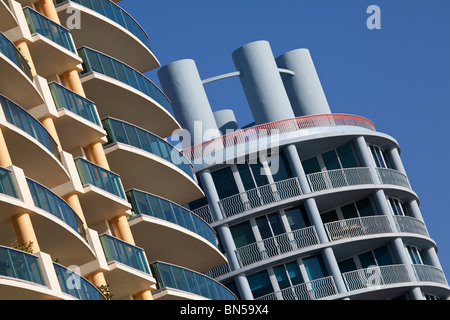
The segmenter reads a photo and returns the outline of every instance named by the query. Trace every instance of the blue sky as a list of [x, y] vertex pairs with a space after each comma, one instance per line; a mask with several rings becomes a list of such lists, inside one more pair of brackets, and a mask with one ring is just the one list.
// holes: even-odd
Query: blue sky
[[[450, 280], [450, 213], [446, 203], [450, 193], [450, 185], [447, 181], [450, 177], [449, 119], [450, 83], [450, 25], [448, 21], [450, 10], [450, 0], [421, 1], [415, 0], [247, 0], [178, 0], [142, 1], [125, 0], [118, 3], [133, 16], [149, 34], [153, 49], [162, 66], [177, 60], [186, 58], [195, 59], [202, 79], [235, 71], [231, 53], [244, 44], [258, 40], [269, 40], [275, 56], [294, 49], [309, 48], [332, 112], [360, 115], [373, 121], [379, 131], [393, 136], [401, 145], [403, 162], [413, 188], [419, 197], [421, 210], [431, 236], [438, 244], [438, 254], [446, 275]], [[233, 108], [240, 126], [253, 121], [238, 78], [232, 78], [206, 85], [207, 93], [214, 110]], [[381, 10], [381, 30], [369, 30], [365, 24], [370, 15], [365, 12], [370, 5], [377, 5]], [[145, 75], [159, 85], [155, 69]]]

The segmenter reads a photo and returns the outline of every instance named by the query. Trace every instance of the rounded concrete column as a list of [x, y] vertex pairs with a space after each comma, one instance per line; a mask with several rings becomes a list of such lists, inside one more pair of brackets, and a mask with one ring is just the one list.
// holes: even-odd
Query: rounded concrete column
[[183, 148], [184, 148], [210, 140], [212, 135], [220, 136], [210, 104], [194, 61], [190, 59], [185, 59], [173, 62], [161, 68], [157, 73], [163, 90], [171, 102], [175, 117], [180, 124], [182, 128], [190, 134], [191, 141], [183, 141]]
[[232, 57], [237, 70], [240, 74], [239, 77], [256, 124], [261, 124], [281, 120], [295, 118], [294, 113], [292, 109], [286, 92], [281, 77], [270, 46], [267, 41], [257, 41], [245, 45], [236, 50], [232, 53]]
[[126, 214], [116, 217], [112, 220], [113, 225], [115, 229], [116, 233], [120, 239], [130, 244], [135, 245], [135, 243], [134, 238], [132, 233], [127, 219], [127, 215], [124, 215]]
[[79, 77], [79, 72], [75, 69], [67, 71], [63, 74], [63, 78], [67, 87], [79, 95], [83, 97], [87, 97], [86, 96], [83, 86]]
[[12, 165], [12, 162], [7, 146], [3, 133], [2, 129], [0, 129], [0, 166], [3, 167], [8, 167]]
[[33, 243], [32, 249], [33, 253], [39, 252], [40, 248], [37, 239], [32, 223], [29, 213], [22, 213], [12, 217], [13, 223], [16, 234], [20, 243]]
[[296, 117], [318, 114], [330, 114], [331, 111], [313, 62], [310, 53], [308, 49], [297, 49], [285, 53], [277, 58], [276, 61], [279, 68], [287, 69], [294, 72], [296, 75], [284, 74], [281, 76], [293, 110]]
[[103, 168], [110, 171], [109, 163], [108, 162], [103, 148], [103, 144], [101, 142], [97, 142], [88, 146], [87, 149], [89, 153], [89, 155], [92, 161], [93, 162]]
[[58, 24], [61, 24], [60, 20], [58, 15], [54, 4], [52, 0], [39, 0], [38, 2], [39, 8], [40, 6], [41, 13], [51, 20]]
[[24, 58], [25, 58], [27, 62], [30, 67], [32, 76], [38, 75], [32, 58], [29, 50], [28, 43], [27, 44], [26, 40], [21, 40], [15, 43], [15, 44]]
[[234, 131], [238, 129], [239, 128], [233, 110], [229, 109], [223, 109], [225, 110], [220, 110], [213, 113], [218, 128], [222, 134], [223, 135], [224, 135], [229, 131]]

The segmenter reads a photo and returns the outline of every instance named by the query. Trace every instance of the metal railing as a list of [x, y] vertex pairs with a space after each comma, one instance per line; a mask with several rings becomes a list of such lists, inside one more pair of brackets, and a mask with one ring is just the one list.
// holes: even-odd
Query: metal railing
[[326, 230], [330, 241], [340, 240], [341, 239], [369, 235], [387, 233], [393, 232], [391, 226], [390, 226], [388, 217], [380, 215], [378, 216], [361, 217], [355, 218], [335, 221], [323, 224]]
[[93, 102], [81, 96], [59, 84], [55, 82], [49, 84], [50, 90], [57, 109], [66, 109], [99, 126], [101, 126], [101, 124], [98, 113], [95, 106]]
[[37, 33], [47, 38], [68, 50], [76, 54], [76, 50], [72, 39], [69, 30], [58, 24], [54, 22], [45, 16], [36, 11], [29, 7], [27, 7], [23, 10], [31, 33]]
[[22, 55], [14, 44], [5, 36], [0, 32], [0, 52], [16, 65], [19, 69], [23, 71], [30, 80], [34, 79], [33, 78], [30, 67], [27, 61]]
[[255, 188], [242, 193], [225, 198], [219, 201], [219, 204], [225, 217], [229, 217], [249, 210], [255, 208], [287, 199], [298, 196], [302, 194], [297, 178], [292, 178]]
[[415, 276], [417, 280], [418, 281], [433, 282], [442, 284], [447, 285], [447, 281], [444, 272], [440, 269], [436, 267], [429, 265], [424, 265], [414, 264], [412, 265], [414, 272]]
[[236, 255], [241, 266], [241, 267], [249, 265], [272, 257], [303, 248], [314, 245], [319, 244], [319, 240], [315, 228], [311, 226], [265, 239], [236, 249]]
[[[288, 133], [310, 128], [336, 126], [355, 126], [364, 128], [375, 131], [375, 127], [372, 122], [362, 117], [353, 115], [337, 114], [324, 114], [322, 115], [314, 115], [301, 117], [273, 122], [251, 127], [239, 130], [235, 132], [227, 134], [219, 138], [194, 146], [183, 151], [188, 159], [192, 160], [209, 155], [204, 153], [207, 149], [216, 151], [237, 145], [283, 133]], [[208, 145], [214, 145], [214, 148], [208, 148]]]
[[192, 210], [191, 211], [200, 217], [208, 223], [210, 224], [214, 222], [214, 219], [212, 214], [210, 205], [209, 204]]
[[396, 227], [399, 232], [405, 232], [419, 234], [429, 237], [429, 235], [428, 231], [424, 222], [416, 218], [407, 216], [394, 216], [394, 220], [396, 225]]
[[332, 276], [322, 278], [318, 279], [305, 283], [300, 284], [275, 292], [259, 297], [255, 298], [255, 300], [315, 300], [325, 298], [331, 296], [336, 295], [338, 292], [333, 279]]
[[123, 121], [108, 117], [102, 120], [103, 126], [108, 135], [108, 142], [111, 143], [117, 142], [126, 144], [153, 154], [173, 164], [194, 180], [194, 176], [193, 167], [188, 160], [181, 152], [168, 142], [156, 135], [148, 131]]
[[312, 192], [319, 191], [336, 188], [358, 185], [367, 184], [374, 184], [375, 182], [372, 176], [369, 168], [363, 167], [353, 168], [339, 169], [320, 172], [308, 174], [307, 178]]
[[170, 102], [163, 92], [149, 79], [141, 73], [129, 66], [111, 57], [87, 47], [83, 47], [78, 50], [78, 54], [82, 58], [84, 67], [81, 75], [91, 72], [97, 72], [117, 80], [130, 86], [141, 92], [154, 100], [172, 115], [174, 114], [172, 107]]
[[376, 168], [377, 172], [378, 172], [379, 178], [382, 184], [391, 184], [401, 186], [406, 188], [411, 189], [411, 188], [410, 184], [406, 175], [399, 171], [393, 169], [385, 168]]

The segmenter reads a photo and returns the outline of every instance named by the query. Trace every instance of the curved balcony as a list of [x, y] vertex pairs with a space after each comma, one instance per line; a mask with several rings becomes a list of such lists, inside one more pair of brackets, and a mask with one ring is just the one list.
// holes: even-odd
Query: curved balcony
[[338, 294], [336, 286], [332, 277], [328, 276], [323, 278], [318, 279], [305, 283], [300, 284], [272, 293], [257, 298], [254, 300], [311, 300], [328, 299], [333, 296]]
[[[184, 204], [200, 198], [204, 196], [202, 191], [193, 178], [193, 171], [191, 165], [177, 149], [167, 142], [159, 137], [145, 130], [125, 122], [110, 118], [102, 120], [105, 129], [108, 133], [108, 138], [109, 144], [105, 145], [104, 149], [110, 165], [113, 170], [120, 173], [125, 188], [137, 188], [163, 197], [178, 203]], [[148, 175], [152, 179], [142, 179], [143, 174]]]
[[282, 134], [288, 134], [307, 129], [325, 127], [350, 126], [364, 128], [375, 132], [375, 127], [371, 121], [361, 117], [352, 115], [336, 114], [326, 114], [322, 115], [313, 115], [278, 121], [264, 124], [239, 130], [225, 135], [207, 142], [182, 150], [186, 157], [194, 163], [198, 163], [193, 160], [209, 156], [212, 151], [216, 152], [222, 150], [262, 139], [268, 138]]
[[106, 300], [105, 296], [93, 285], [89, 281], [61, 265], [54, 263], [54, 267], [58, 280], [60, 287], [63, 292], [76, 298], [80, 300]]
[[218, 282], [202, 274], [177, 266], [161, 262], [158, 261], [150, 265], [153, 274], [154, 274], [157, 281], [157, 290], [152, 293], [155, 300], [172, 300], [174, 299], [197, 300], [201, 299], [201, 297], [212, 300], [237, 300], [234, 294], [227, 288]]
[[70, 180], [68, 174], [59, 159], [59, 153], [57, 144], [40, 122], [19, 106], [10, 100], [0, 95], [0, 103], [1, 107], [0, 114], [0, 125], [2, 128], [11, 158], [14, 164], [24, 169], [29, 177], [42, 183], [51, 188], [52, 188]]
[[[94, 253], [87, 243], [86, 237], [82, 221], [70, 206], [62, 199], [42, 185], [31, 180], [27, 179], [28, 186], [32, 196], [35, 206], [45, 212], [35, 209], [36, 214], [33, 214], [31, 218], [36, 235], [39, 240], [40, 247], [45, 252], [49, 252], [62, 263], [69, 265], [81, 265], [92, 261], [95, 257]], [[66, 249], [71, 247], [71, 251]]]
[[155, 280], [152, 276], [150, 270], [145, 253], [141, 248], [132, 245], [109, 235], [105, 234], [100, 236], [100, 239], [107, 262], [110, 270], [105, 275], [107, 283], [110, 285], [112, 294], [114, 295], [115, 299], [119, 299], [130, 296], [147, 289], [155, 284]]
[[162, 137], [172, 136], [174, 130], [181, 129], [173, 114], [172, 107], [169, 101], [162, 91], [149, 79], [134, 69], [115, 59], [92, 49], [84, 47], [78, 50], [80, 56], [84, 62], [84, 70], [81, 75], [81, 80], [87, 96], [95, 102], [98, 110], [101, 117], [114, 117], [134, 124], [152, 132]]
[[135, 241], [144, 248], [145, 252], [155, 260], [163, 260], [170, 263], [181, 265], [200, 272], [226, 262], [226, 257], [217, 249], [217, 237], [215, 231], [202, 219], [190, 211], [170, 201], [157, 196], [133, 189], [127, 192], [128, 199], [132, 206], [133, 216], [128, 220], [133, 233]]
[[78, 56], [69, 30], [54, 22], [45, 16], [29, 7], [23, 9], [32, 37], [32, 42], [28, 45], [33, 58], [33, 62], [39, 75], [45, 78], [54, 76], [56, 74], [61, 74], [68, 70], [76, 68], [80, 70], [79, 66], [82, 62], [81, 58]]
[[9, 300], [42, 299], [46, 299], [50, 298], [49, 293], [41, 268], [38, 258], [36, 256], [14, 249], [0, 246], [0, 289], [0, 299], [5, 300]]
[[[49, 87], [56, 107], [58, 111], [58, 117], [54, 122], [60, 140], [64, 150], [72, 150], [80, 146], [80, 140], [85, 145], [89, 145], [102, 139], [106, 134], [102, 127], [96, 108], [93, 102], [83, 97], [55, 82], [50, 82]], [[72, 134], [77, 131], [76, 135]]]
[[8, 6], [4, 1], [0, 1], [0, 32], [3, 32], [13, 28], [17, 26], [18, 24], [17, 20], [16, 19]]
[[118, 175], [82, 158], [74, 159], [81, 182], [83, 185], [84, 193], [79, 195], [80, 201], [83, 207], [84, 214], [88, 225], [94, 225], [102, 221], [106, 221], [110, 220], [114, 217], [124, 214], [125, 210], [130, 210], [131, 206], [126, 199], [125, 193], [119, 176]]
[[5, 95], [28, 110], [41, 104], [44, 103], [43, 98], [33, 82], [33, 78], [30, 67], [25, 59], [13, 43], [0, 32], [0, 70], [2, 70], [0, 77], [0, 94]]
[[142, 72], [146, 72], [161, 66], [152, 51], [148, 36], [139, 24], [124, 10], [113, 2], [108, 0], [56, 0], [58, 14], [61, 20], [66, 26], [72, 22], [69, 18], [74, 9], [79, 13], [82, 24], [82, 28], [74, 28], [70, 31], [76, 42], [81, 45], [91, 47], [114, 57], [124, 62]]

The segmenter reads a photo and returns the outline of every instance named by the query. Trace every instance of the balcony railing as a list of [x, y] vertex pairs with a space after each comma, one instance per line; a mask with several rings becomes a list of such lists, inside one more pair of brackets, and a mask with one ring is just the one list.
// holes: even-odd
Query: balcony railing
[[142, 249], [127, 243], [117, 238], [105, 234], [100, 236], [101, 243], [107, 260], [109, 262], [117, 261], [128, 266], [141, 271], [145, 273], [150, 274], [150, 270], [148, 264], [144, 251]]
[[331, 276], [318, 279], [305, 283], [300, 284], [272, 293], [257, 298], [254, 300], [316, 300], [332, 296], [337, 294], [338, 292], [333, 279]]
[[219, 201], [219, 204], [225, 217], [229, 217], [252, 209], [298, 196], [302, 194], [297, 178], [292, 178], [266, 185], [238, 194], [225, 198]]
[[242, 267], [286, 253], [314, 245], [319, 244], [319, 240], [315, 228], [311, 226], [306, 228], [299, 229], [291, 232], [279, 235], [256, 242], [236, 249], [236, 254], [239, 262]]
[[173, 265], [160, 262], [156, 262], [150, 265], [153, 274], [157, 281], [157, 289], [168, 288], [176, 289], [191, 293], [214, 300], [236, 300], [235, 295], [227, 288], [218, 282], [200, 273]]
[[68, 269], [58, 264], [54, 263], [54, 267], [58, 280], [60, 287], [63, 292], [68, 294], [78, 299], [83, 300], [106, 300], [105, 296], [93, 285], [89, 281]]
[[308, 174], [307, 176], [310, 186], [312, 192], [319, 191], [336, 188], [358, 185], [367, 184], [373, 184], [374, 182], [369, 168], [346, 168]]
[[128, 199], [132, 206], [133, 215], [139, 215], [141, 214], [150, 216], [174, 223], [187, 229], [203, 237], [216, 247], [217, 245], [217, 237], [215, 231], [202, 219], [190, 211], [181, 206], [170, 201], [154, 195], [133, 189], [127, 192]]
[[193, 214], [194, 213], [210, 224], [214, 222], [214, 221], [209, 203], [208, 205], [203, 206], [192, 210]]
[[379, 176], [379, 178], [382, 184], [391, 184], [401, 186], [409, 189], [411, 188], [408, 179], [406, 175], [396, 170], [385, 168], [376, 168]]
[[424, 222], [420, 220], [413, 217], [405, 216], [394, 216], [394, 220], [398, 231], [401, 232], [413, 233], [423, 235], [427, 237], [429, 237], [429, 235], [428, 231]]
[[97, 125], [101, 127], [101, 123], [95, 106], [93, 102], [81, 96], [59, 84], [55, 82], [51, 82], [49, 86], [51, 92], [57, 109], [66, 109]]
[[378, 215], [380, 216], [359, 217], [355, 218], [335, 221], [323, 224], [326, 230], [330, 241], [333, 241], [348, 238], [369, 235], [387, 233], [393, 232], [391, 227], [387, 216]]
[[447, 281], [443, 271], [440, 269], [436, 267], [429, 265], [422, 265], [414, 264], [413, 267], [414, 272], [415, 276], [418, 281], [431, 282], [439, 283], [445, 285], [447, 285]]
[[11, 124], [19, 128], [27, 133], [35, 139], [48, 150], [59, 159], [59, 154], [57, 144], [53, 138], [39, 121], [32, 116], [26, 111], [16, 104], [10, 100], [1, 95], [0, 96], [0, 103], [7, 121]]
[[118, 175], [99, 166], [82, 158], [76, 158], [75, 162], [81, 181], [83, 185], [91, 184], [114, 195], [126, 200], [125, 193], [119, 176]]
[[3, 194], [16, 198], [18, 198], [17, 192], [11, 175], [11, 171], [2, 167], [0, 167], [0, 193]]
[[189, 161], [184, 157], [182, 153], [169, 143], [157, 136], [145, 130], [123, 121], [121, 121], [111, 118], [102, 119], [104, 129], [108, 132], [108, 142], [111, 143], [117, 142], [126, 144], [153, 154], [175, 165], [194, 180], [193, 168]]
[[[183, 152], [190, 161], [209, 155], [204, 153], [207, 150], [216, 151], [237, 145], [246, 143], [275, 135], [294, 132], [305, 129], [319, 127], [342, 126], [355, 126], [364, 128], [375, 131], [373, 123], [366, 119], [358, 116], [339, 114], [325, 114], [323, 115], [314, 115], [283, 120], [264, 124], [239, 130], [235, 132], [227, 134], [216, 139], [194, 146], [183, 151]], [[210, 145], [214, 145], [214, 148], [208, 147]]]
[[21, 70], [27, 75], [30, 80], [34, 77], [32, 76], [31, 69], [27, 61], [22, 55], [14, 44], [0, 32], [0, 52], [4, 55], [11, 61]]
[[76, 50], [70, 34], [70, 31], [62, 26], [54, 22], [43, 15], [34, 10], [27, 6], [24, 10], [25, 17], [27, 21], [31, 33], [37, 33], [47, 38], [68, 50], [76, 54]]
[[[121, 26], [126, 29], [134, 35], [144, 44], [150, 49], [151, 49], [150, 41], [148, 36], [141, 26], [124, 10], [113, 2], [108, 0], [70, 0], [70, 2], [77, 3], [98, 13], [104, 16], [117, 23]], [[56, 0], [55, 3], [58, 4], [68, 2], [68, 0]]]
[[46, 285], [41, 269], [38, 259], [36, 256], [17, 250], [1, 246], [0, 247], [0, 277], [6, 277], [28, 281], [37, 284], [41, 285], [46, 286]]
[[85, 239], [86, 239], [86, 235], [84, 229], [82, 221], [72, 208], [63, 200], [58, 196], [45, 187], [40, 184], [29, 179], [26, 179], [35, 205], [38, 207], [55, 216], [64, 222], [68, 225]]
[[78, 50], [79, 55], [84, 62], [84, 69], [81, 75], [91, 72], [97, 72], [112, 78], [128, 85], [132, 87], [153, 99], [172, 115], [174, 115], [171, 104], [163, 92], [150, 80], [142, 74], [134, 69], [115, 59], [92, 49], [85, 47]]

